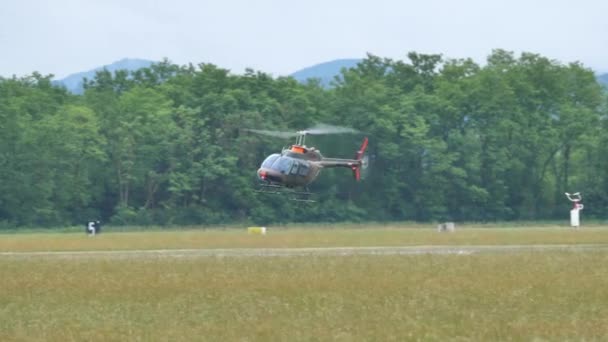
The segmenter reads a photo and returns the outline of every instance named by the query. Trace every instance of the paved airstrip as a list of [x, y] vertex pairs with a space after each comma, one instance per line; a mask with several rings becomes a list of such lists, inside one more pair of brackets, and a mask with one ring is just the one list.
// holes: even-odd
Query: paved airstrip
[[47, 258], [51, 257], [68, 258], [136, 258], [165, 257], [182, 258], [205, 257], [283, 257], [306, 256], [341, 256], [364, 255], [419, 255], [428, 254], [463, 255], [501, 253], [514, 253], [531, 252], [538, 253], [556, 251], [579, 252], [608, 251], [608, 245], [600, 244], [580, 244], [578, 245], [497, 245], [463, 246], [414, 246], [392, 247], [330, 247], [308, 248], [238, 248], [216, 249], [168, 249], [146, 250], [115, 250], [93, 251], [51, 251], [29, 252], [0, 252], [0, 257], [25, 258]]

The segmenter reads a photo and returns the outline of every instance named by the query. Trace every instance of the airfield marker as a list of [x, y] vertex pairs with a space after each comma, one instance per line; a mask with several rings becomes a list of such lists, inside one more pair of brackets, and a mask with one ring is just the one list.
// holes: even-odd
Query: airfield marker
[[254, 235], [265, 235], [267, 230], [266, 227], [248, 227], [248, 233]]
[[570, 211], [570, 220], [571, 226], [577, 229], [580, 227], [580, 211], [584, 209], [584, 205], [579, 202], [583, 199], [582, 198], [579, 192], [572, 194], [570, 194], [566, 192], [565, 194], [570, 201], [573, 202], [573, 207]]

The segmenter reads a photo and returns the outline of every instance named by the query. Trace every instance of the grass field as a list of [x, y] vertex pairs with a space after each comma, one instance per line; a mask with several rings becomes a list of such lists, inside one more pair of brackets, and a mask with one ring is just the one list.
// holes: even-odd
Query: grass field
[[[281, 257], [167, 257], [160, 255], [132, 258], [57, 258], [41, 256], [0, 255], [0, 341], [183, 341], [204, 340], [215, 341], [336, 340], [340, 341], [467, 340], [608, 340], [608, 253], [602, 251], [568, 252], [489, 253], [468, 255], [372, 255]], [[190, 248], [439, 245], [564, 244], [608, 244], [608, 229], [597, 227], [576, 231], [555, 227], [538, 227], [510, 229], [467, 228], [445, 235], [430, 229], [390, 226], [371, 229], [347, 227], [336, 229], [304, 228], [270, 229], [267, 236], [250, 236], [242, 229], [112, 233], [89, 237], [79, 234], [20, 234], [0, 235], [0, 252], [19, 251]]]
[[33, 232], [25, 234], [0, 234], [0, 252], [59, 251], [176, 249], [201, 248], [276, 248], [354, 246], [402, 246], [425, 245], [472, 245], [537, 244], [608, 244], [608, 226], [596, 226], [575, 230], [568, 227], [548, 225], [511, 228], [475, 225], [461, 226], [453, 233], [439, 233], [429, 225], [393, 225], [368, 226], [356, 225], [319, 226], [301, 227], [270, 227], [266, 236], [248, 235], [245, 227], [236, 228], [172, 230], [131, 231], [121, 232], [109, 231], [94, 237], [89, 237], [82, 231], [71, 233]]

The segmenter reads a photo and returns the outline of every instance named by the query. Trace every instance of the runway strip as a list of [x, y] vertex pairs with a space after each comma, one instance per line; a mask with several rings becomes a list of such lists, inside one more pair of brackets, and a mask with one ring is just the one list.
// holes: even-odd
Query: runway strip
[[52, 251], [30, 252], [0, 252], [0, 257], [25, 258], [37, 257], [42, 258], [54, 257], [65, 258], [80, 258], [84, 257], [97, 258], [114, 258], [187, 257], [281, 257], [304, 256], [341, 256], [364, 255], [413, 255], [430, 254], [465, 255], [495, 253], [546, 252], [552, 251], [589, 252], [595, 251], [608, 252], [608, 245], [492, 245], [472, 246], [414, 246], [392, 247], [326, 247], [304, 248], [240, 248], [218, 249], [175, 249], [141, 250], [85, 251]]

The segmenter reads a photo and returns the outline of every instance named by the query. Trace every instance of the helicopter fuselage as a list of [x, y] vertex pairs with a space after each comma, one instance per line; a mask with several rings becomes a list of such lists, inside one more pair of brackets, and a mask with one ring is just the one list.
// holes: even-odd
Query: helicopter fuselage
[[357, 180], [359, 179], [359, 171], [362, 166], [366, 166], [362, 157], [367, 145], [367, 137], [357, 154], [356, 159], [324, 158], [320, 151], [312, 147], [307, 147], [303, 145], [293, 145], [287, 149], [283, 149], [281, 153], [272, 154], [264, 160], [257, 172], [259, 180], [267, 184], [283, 186], [291, 188], [300, 186], [305, 187], [314, 181], [318, 176], [321, 170], [326, 167], [344, 167], [352, 169]]
[[258, 178], [265, 183], [289, 187], [306, 186], [314, 181], [319, 174], [322, 166], [319, 162], [324, 158], [318, 150], [301, 146], [295, 145], [288, 149], [284, 149], [280, 154], [276, 153], [271, 155], [266, 158], [257, 172]]

